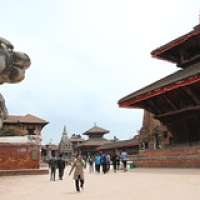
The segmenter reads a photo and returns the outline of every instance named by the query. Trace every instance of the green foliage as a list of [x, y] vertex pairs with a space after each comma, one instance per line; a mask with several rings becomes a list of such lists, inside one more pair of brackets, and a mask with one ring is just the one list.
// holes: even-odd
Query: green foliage
[[0, 131], [0, 137], [3, 136], [20, 136], [25, 135], [23, 130], [22, 130], [18, 128], [13, 126], [8, 126], [10, 127], [3, 127]]

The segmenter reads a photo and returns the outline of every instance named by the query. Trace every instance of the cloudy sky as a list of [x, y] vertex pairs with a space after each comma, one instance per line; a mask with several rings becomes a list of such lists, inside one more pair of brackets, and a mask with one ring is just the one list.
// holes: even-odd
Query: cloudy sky
[[42, 131], [43, 144], [48, 143], [51, 138], [53, 143], [58, 143], [65, 125], [69, 135], [74, 134], [80, 134], [93, 127], [95, 123], [100, 127], [110, 130], [110, 134], [104, 136], [111, 140], [115, 135], [120, 139], [129, 139], [135, 135], [142, 125], [143, 110], [119, 108], [117, 103], [119, 99], [177, 70], [176, 66], [170, 63], [151, 58], [150, 52], [160, 46], [192, 30], [193, 27], [199, 23], [199, 13], [200, 5], [199, 0], [170, 0], [166, 1], [156, 0], [142, 0], [138, 1], [130, 0], [25, 0], [7, 0], [1, 2], [1, 15], [0, 19], [1, 29], [0, 36], [5, 38], [15, 45], [15, 50], [27, 53], [30, 57], [32, 62], [31, 66], [26, 72], [26, 78], [18, 84], [4, 84], [0, 86], [0, 92], [4, 96], [9, 113], [13, 115], [21, 115], [32, 114], [50, 122]]

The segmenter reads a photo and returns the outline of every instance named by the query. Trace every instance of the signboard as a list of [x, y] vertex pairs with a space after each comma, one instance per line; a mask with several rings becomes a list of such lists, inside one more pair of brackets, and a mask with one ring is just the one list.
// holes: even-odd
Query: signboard
[[32, 150], [31, 153], [31, 159], [34, 160], [39, 160], [39, 151], [37, 150]]

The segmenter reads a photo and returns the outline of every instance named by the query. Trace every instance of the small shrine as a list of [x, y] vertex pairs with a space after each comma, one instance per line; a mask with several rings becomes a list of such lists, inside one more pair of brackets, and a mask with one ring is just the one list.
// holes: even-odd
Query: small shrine
[[73, 151], [70, 140], [68, 136], [68, 134], [66, 130], [66, 129], [65, 125], [64, 127], [61, 139], [59, 144], [58, 147], [59, 154], [62, 154], [65, 159], [70, 159], [71, 157], [71, 155]]
[[73, 151], [72, 154], [72, 159], [75, 158], [77, 152], [76, 152], [75, 148], [78, 144], [79, 145], [85, 141], [85, 139], [80, 136], [82, 135], [78, 134], [72, 134], [69, 140], [70, 140], [71, 146]]
[[76, 150], [81, 152], [82, 154], [87, 156], [88, 155], [94, 155], [96, 152], [97, 151], [96, 148], [102, 145], [109, 143], [111, 143], [111, 141], [104, 138], [104, 135], [109, 133], [110, 131], [107, 130], [100, 127], [95, 124], [92, 128], [84, 132], [82, 135], [87, 135], [89, 137], [88, 140], [85, 141], [75, 147]]

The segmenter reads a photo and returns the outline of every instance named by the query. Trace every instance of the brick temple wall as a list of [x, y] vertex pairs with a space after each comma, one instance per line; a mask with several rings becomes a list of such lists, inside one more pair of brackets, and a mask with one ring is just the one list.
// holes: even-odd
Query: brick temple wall
[[40, 165], [39, 159], [40, 155], [39, 154], [40, 150], [39, 152], [38, 146], [34, 145], [22, 144], [10, 144], [0, 143], [0, 170], [7, 170], [26, 169], [39, 169], [39, 163]]
[[169, 167], [176, 168], [174, 167], [181, 168], [179, 167], [190, 168], [200, 168], [200, 147], [191, 147], [189, 148], [170, 149], [166, 150], [148, 150], [140, 151], [138, 155], [135, 155], [131, 156], [131, 158], [136, 166], [137, 167]]

